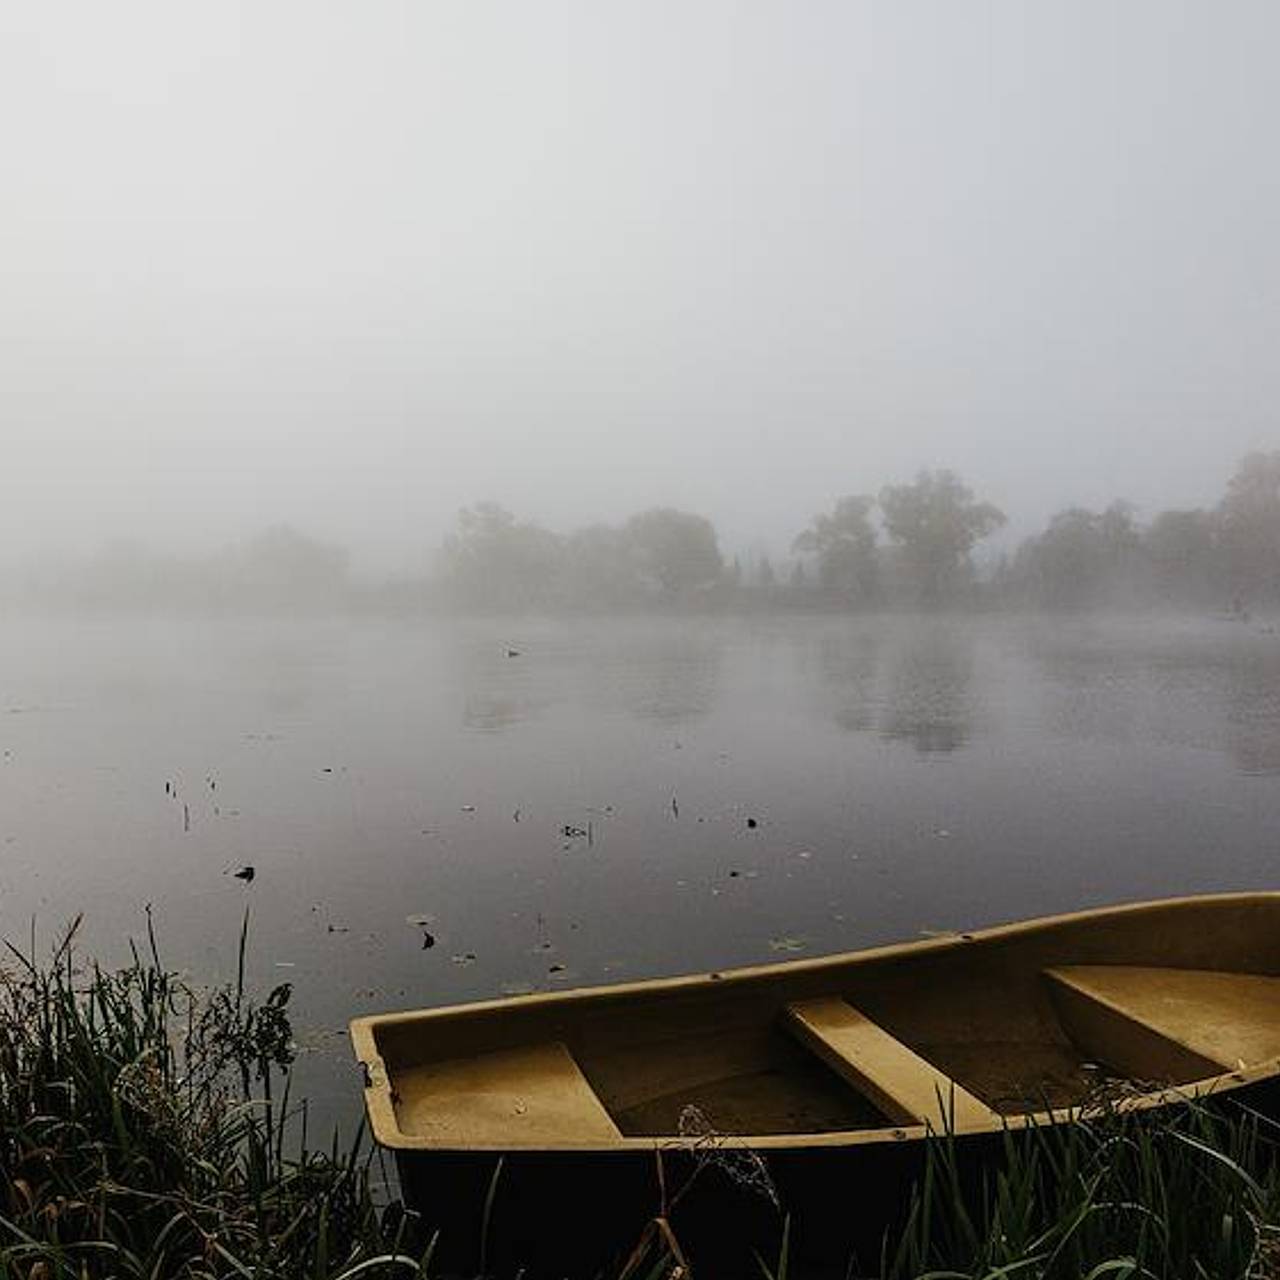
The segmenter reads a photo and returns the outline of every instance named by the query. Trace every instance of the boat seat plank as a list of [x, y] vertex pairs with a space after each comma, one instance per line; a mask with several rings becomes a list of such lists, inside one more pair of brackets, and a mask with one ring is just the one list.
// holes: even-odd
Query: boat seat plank
[[1093, 965], [1060, 967], [1046, 970], [1060, 1014], [1071, 1035], [1102, 1059], [1152, 1079], [1202, 1078], [1280, 1057], [1280, 978], [1262, 975], [1173, 968]]
[[418, 1066], [400, 1071], [396, 1078], [396, 1112], [400, 1127], [407, 1134], [462, 1147], [530, 1147], [618, 1140], [621, 1134], [564, 1043], [553, 1041]]
[[896, 1124], [927, 1124], [939, 1131], [957, 1131], [991, 1122], [990, 1108], [842, 998], [831, 995], [787, 1004], [786, 1017], [790, 1030], [843, 1079], [865, 1095]]

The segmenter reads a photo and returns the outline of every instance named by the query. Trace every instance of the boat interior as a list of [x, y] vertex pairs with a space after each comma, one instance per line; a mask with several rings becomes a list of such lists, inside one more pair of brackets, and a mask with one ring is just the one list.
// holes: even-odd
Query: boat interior
[[373, 1045], [387, 1076], [397, 1131], [409, 1145], [519, 1147], [608, 1146], [636, 1139], [839, 1134], [921, 1126], [958, 1131], [997, 1128], [1004, 1118], [1212, 1080], [1280, 1057], [1280, 935], [1237, 932], [1225, 946], [1185, 915], [1182, 936], [1100, 928], [1054, 929], [968, 937], [800, 966], [784, 966], [685, 980], [370, 1020]]

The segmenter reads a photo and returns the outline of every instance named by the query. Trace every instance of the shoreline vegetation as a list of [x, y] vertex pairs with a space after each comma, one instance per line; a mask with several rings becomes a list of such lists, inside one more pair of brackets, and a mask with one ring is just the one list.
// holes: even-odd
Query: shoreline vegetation
[[[75, 922], [45, 959], [7, 943], [0, 975], [0, 1277], [18, 1280], [249, 1277], [259, 1280], [354, 1280], [358, 1277], [442, 1277], [432, 1256], [447, 1225], [405, 1210], [395, 1199], [387, 1168], [363, 1136], [311, 1146], [305, 1100], [292, 1097], [288, 1079], [293, 1053], [287, 984], [256, 998], [244, 988], [247, 918], [240, 937], [237, 982], [201, 989], [164, 967], [153, 928], [123, 968], [106, 971], [78, 954]], [[1102, 1105], [1087, 1119], [1004, 1135], [1000, 1157], [975, 1177], [958, 1143], [943, 1135], [928, 1144], [925, 1165], [876, 1257], [850, 1259], [849, 1280], [996, 1280], [1023, 1276], [1059, 1280], [1178, 1276], [1214, 1280], [1274, 1280], [1280, 1273], [1280, 1127], [1257, 1112], [1225, 1100], [1212, 1109], [1197, 1103], [1155, 1114], [1135, 1115]], [[717, 1273], [712, 1259], [689, 1266], [680, 1249], [678, 1228], [657, 1220], [618, 1246], [617, 1260], [600, 1274], [607, 1280], [670, 1280]], [[761, 1280], [804, 1277], [803, 1246], [782, 1226], [776, 1255], [758, 1259]], [[563, 1231], [571, 1237], [575, 1215], [590, 1207], [566, 1204]], [[732, 1176], [712, 1158], [699, 1176]]]
[[886, 485], [875, 494], [849, 494], [809, 519], [777, 562], [763, 552], [725, 552], [712, 521], [697, 513], [656, 506], [622, 521], [557, 533], [490, 501], [463, 508], [427, 572], [380, 580], [354, 573], [345, 549], [281, 524], [214, 555], [184, 558], [119, 543], [93, 556], [0, 571], [0, 602], [35, 608], [162, 609], [181, 612], [336, 611], [385, 614], [480, 613], [598, 613], [869, 612], [887, 610], [1189, 610], [1239, 620], [1280, 607], [1280, 451], [1251, 453], [1239, 462], [1219, 502], [1211, 508], [1162, 511], [1143, 521], [1134, 505], [1119, 499], [1100, 511], [1067, 507], [1011, 553], [975, 555], [981, 544], [1006, 523], [1004, 514], [948, 470], [922, 471], [910, 482]]

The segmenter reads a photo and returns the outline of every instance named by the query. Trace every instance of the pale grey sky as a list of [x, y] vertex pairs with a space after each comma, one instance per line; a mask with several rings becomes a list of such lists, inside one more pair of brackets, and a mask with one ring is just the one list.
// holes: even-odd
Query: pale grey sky
[[485, 496], [560, 528], [670, 502], [709, 514], [729, 545], [784, 545], [815, 509], [931, 465], [953, 466], [1027, 532], [1056, 507], [1129, 496], [1144, 507], [1212, 502], [1244, 450], [1280, 446], [1280, 316], [1279, 6], [1271, 0], [882, 0], [878, 3], [343, 0], [0, 2], [0, 556], [126, 537], [196, 548], [284, 519], [350, 544], [367, 564], [409, 565], [437, 541], [460, 505]]

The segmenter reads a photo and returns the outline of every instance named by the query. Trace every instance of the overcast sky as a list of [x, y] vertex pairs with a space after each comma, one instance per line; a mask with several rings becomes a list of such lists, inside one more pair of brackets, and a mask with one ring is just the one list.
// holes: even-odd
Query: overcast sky
[[844, 2], [311, 0], [0, 2], [0, 555], [128, 537], [194, 549], [282, 520], [349, 543], [366, 564], [413, 565], [466, 503], [487, 497], [561, 529], [668, 502], [710, 515], [729, 547], [784, 546], [815, 509], [928, 466], [952, 466], [1027, 533], [1053, 509], [1129, 496], [1146, 509], [1213, 502], [1243, 451], [1280, 445], [1280, 76], [1280, 5], [1271, 0], [967, 0]]

